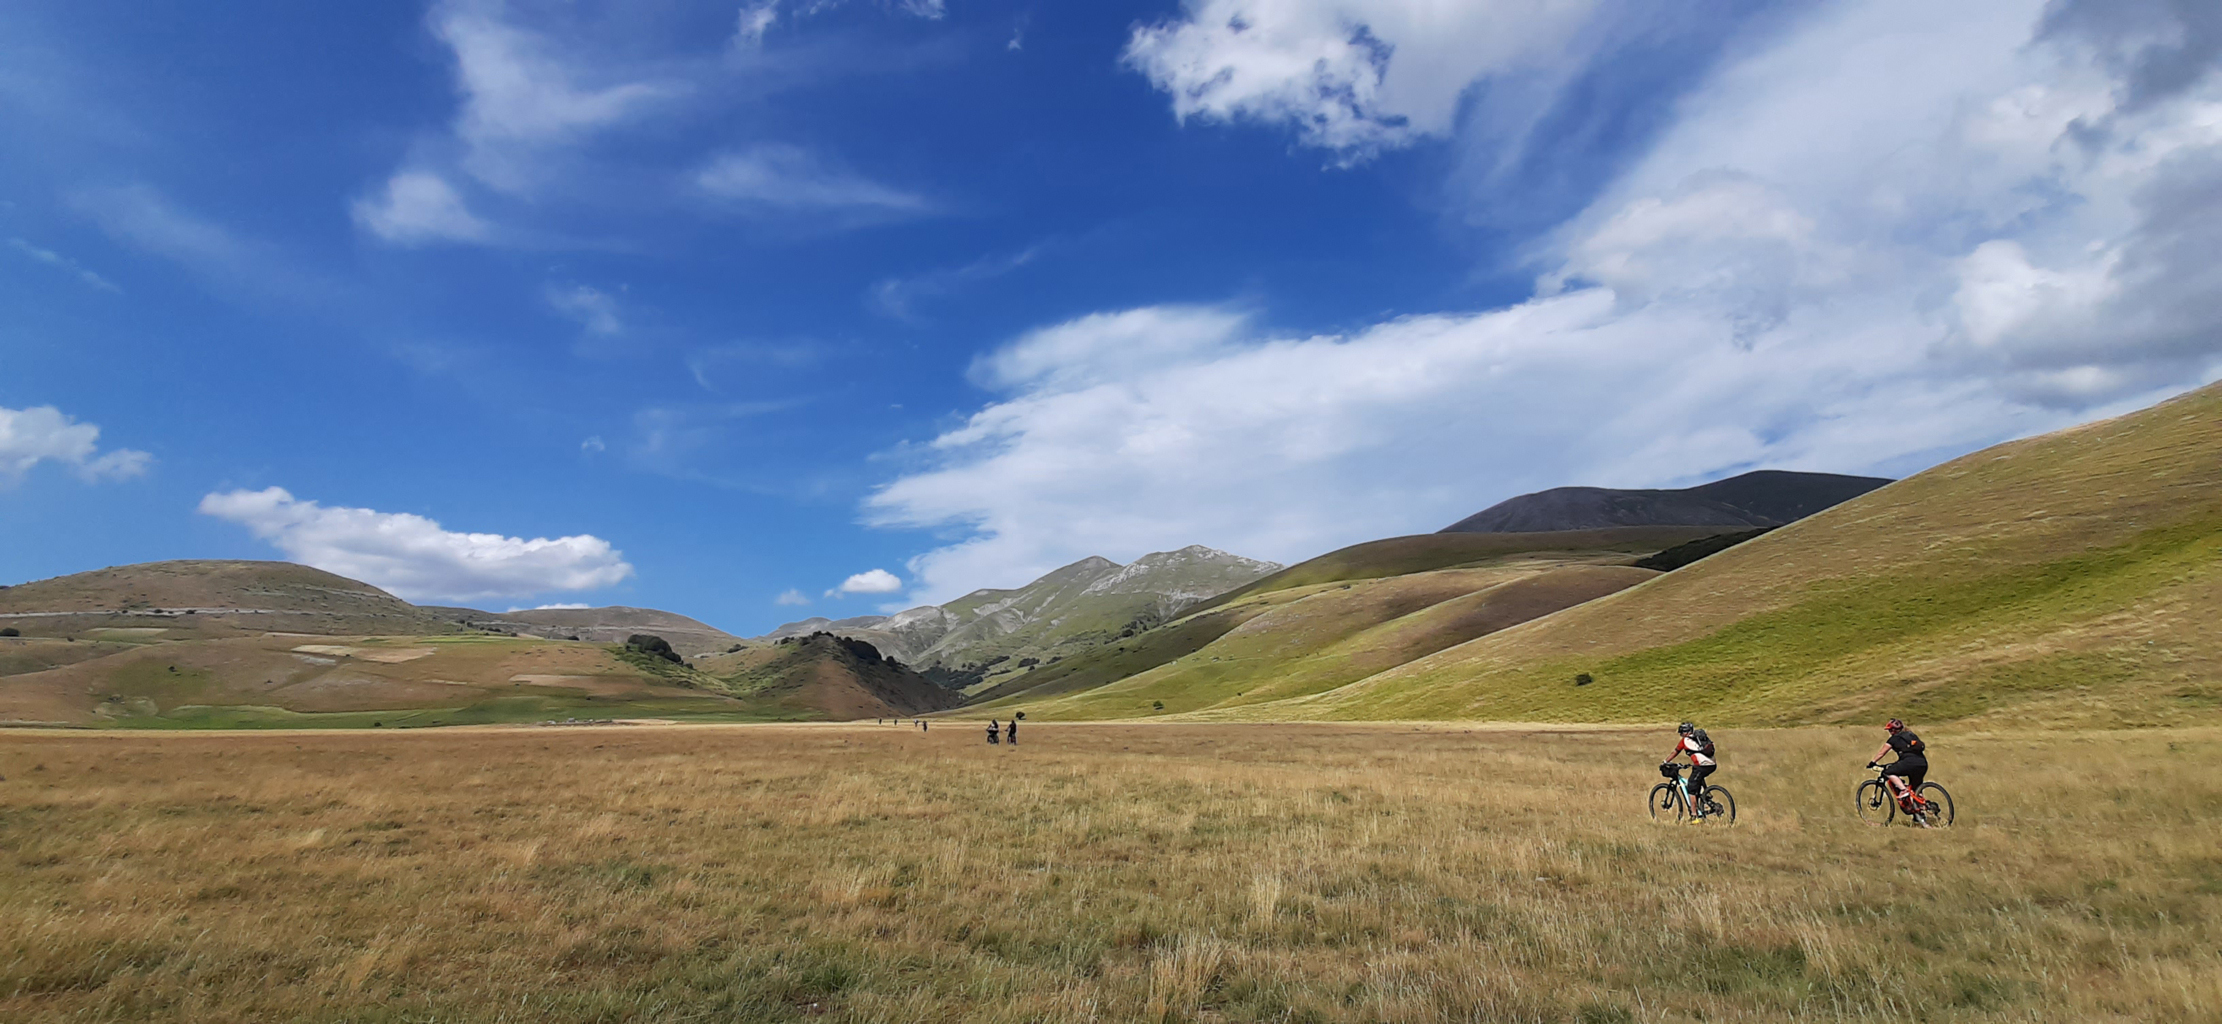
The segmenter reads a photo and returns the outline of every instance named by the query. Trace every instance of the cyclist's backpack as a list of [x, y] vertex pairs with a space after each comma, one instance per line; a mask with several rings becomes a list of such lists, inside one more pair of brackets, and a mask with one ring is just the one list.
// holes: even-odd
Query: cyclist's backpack
[[1703, 728], [1693, 729], [1692, 738], [1700, 745], [1700, 753], [1707, 758], [1715, 757], [1715, 745]]

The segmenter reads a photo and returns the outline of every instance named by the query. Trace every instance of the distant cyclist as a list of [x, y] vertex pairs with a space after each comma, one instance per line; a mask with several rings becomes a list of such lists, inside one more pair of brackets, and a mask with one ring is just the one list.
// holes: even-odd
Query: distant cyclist
[[1705, 780], [1717, 770], [1715, 746], [1705, 731], [1690, 722], [1681, 722], [1678, 727], [1679, 740], [1666, 762], [1672, 764], [1677, 756], [1688, 754], [1692, 767], [1688, 780], [1688, 787], [1692, 808], [1691, 822], [1703, 820], [1706, 803], [1702, 798], [1705, 788]]
[[1929, 768], [1924, 742], [1899, 719], [1893, 718], [1885, 723], [1886, 741], [1872, 757], [1867, 767], [1875, 769], [1884, 753], [1896, 752], [1896, 760], [1882, 771], [1888, 787], [1887, 776], [1897, 776], [1902, 779], [1910, 799], [1902, 801], [1909, 812], [1924, 802], [1917, 794]]

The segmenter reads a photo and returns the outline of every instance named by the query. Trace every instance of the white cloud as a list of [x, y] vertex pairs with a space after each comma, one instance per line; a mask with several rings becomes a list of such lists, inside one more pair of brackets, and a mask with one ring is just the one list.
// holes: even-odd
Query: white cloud
[[590, 334], [606, 337], [613, 337], [624, 333], [625, 328], [615, 298], [606, 292], [583, 284], [564, 287], [549, 285], [544, 292], [545, 299], [556, 311], [577, 322]]
[[736, 46], [747, 49], [753, 49], [761, 46], [765, 36], [778, 19], [779, 9], [779, 0], [764, 0], [758, 3], [744, 5], [739, 9], [734, 40]]
[[453, 130], [466, 149], [463, 166], [487, 184], [513, 191], [524, 191], [537, 177], [538, 154], [546, 147], [566, 144], [634, 117], [655, 103], [689, 91], [683, 83], [642, 78], [633, 70], [615, 62], [589, 59], [570, 52], [555, 39], [507, 19], [498, 3], [459, 0], [439, 6], [432, 19], [433, 32], [452, 49], [463, 104]]
[[830, 598], [852, 594], [884, 594], [900, 592], [904, 587], [899, 577], [883, 569], [874, 569], [850, 576], [839, 586], [827, 591], [825, 596]]
[[89, 482], [126, 479], [143, 474], [152, 460], [150, 453], [129, 449], [98, 450], [99, 426], [78, 422], [49, 405], [19, 410], [0, 407], [0, 485], [16, 483], [42, 460], [68, 465], [76, 475]]
[[844, 211], [873, 214], [915, 214], [928, 212], [930, 204], [918, 195], [884, 185], [825, 162], [798, 147], [781, 144], [762, 144], [744, 151], [720, 155], [696, 173], [695, 180], [700, 189], [719, 200], [761, 211], [802, 212]]
[[2222, 80], [2182, 75], [2173, 93], [2131, 87], [2126, 58], [2071, 32], [2032, 37], [2046, 8], [2039, 0], [1951, 5], [1881, 0], [1819, 7], [1776, 40], [1727, 64], [1676, 106], [1676, 119], [1586, 210], [1536, 245], [1537, 296], [1511, 308], [1403, 317], [1343, 333], [1309, 336], [1265, 329], [1232, 310], [1164, 306], [1097, 314], [1029, 333], [979, 360], [974, 378], [1002, 395], [912, 456], [913, 467], [869, 498], [865, 516], [877, 525], [968, 529], [970, 537], [912, 560], [916, 598], [938, 602], [995, 579], [1023, 579], [1092, 553], [1119, 558], [1194, 542], [1287, 562], [1360, 540], [1435, 529], [1510, 494], [1564, 484], [1673, 485], [1758, 467], [1902, 473], [1990, 442], [2129, 408], [2222, 374]]
[[598, 454], [607, 450], [607, 445], [599, 435], [593, 435], [585, 439], [580, 446], [582, 454]]
[[390, 177], [381, 196], [358, 198], [351, 208], [356, 223], [387, 241], [408, 245], [445, 241], [484, 242], [491, 236], [489, 225], [469, 211], [455, 189], [440, 175], [421, 171], [403, 171]]
[[594, 607], [586, 603], [555, 603], [553, 604], [544, 604], [527, 607], [521, 606], [508, 608], [505, 613], [511, 613], [529, 610], [582, 610]]
[[244, 525], [297, 562], [367, 582], [409, 600], [466, 602], [608, 587], [630, 577], [634, 570], [608, 542], [590, 535], [526, 539], [496, 534], [451, 532], [426, 517], [358, 508], [327, 507], [297, 499], [279, 487], [258, 491], [239, 490], [205, 495], [198, 508], [202, 513]]
[[916, 308], [920, 300], [944, 296], [1014, 272], [1032, 263], [1043, 251], [1037, 244], [1011, 255], [985, 257], [960, 266], [928, 272], [911, 277], [890, 277], [877, 282], [869, 292], [870, 303], [881, 313], [906, 322], [919, 323], [921, 319]]
[[252, 247], [221, 225], [178, 208], [156, 190], [143, 184], [83, 189], [71, 195], [72, 204], [99, 224], [109, 235], [136, 248], [186, 264], [204, 267], [244, 268], [258, 261]]
[[775, 605], [784, 606], [803, 606], [811, 603], [811, 599], [797, 589], [790, 588], [777, 596], [774, 601]]
[[1472, 0], [1451, 4], [1433, 0], [1184, 0], [1181, 17], [1134, 29], [1124, 59], [1171, 96], [1176, 116], [1211, 121], [1251, 120], [1292, 125], [1307, 143], [1356, 157], [1452, 130], [1462, 96], [1479, 81], [1553, 74], [1569, 65], [1568, 52], [1597, 0]]
[[31, 259], [63, 271], [75, 277], [85, 284], [96, 289], [113, 293], [121, 293], [120, 288], [100, 275], [86, 268], [69, 258], [53, 251], [39, 247], [21, 238], [9, 238], [8, 243], [9, 247]]

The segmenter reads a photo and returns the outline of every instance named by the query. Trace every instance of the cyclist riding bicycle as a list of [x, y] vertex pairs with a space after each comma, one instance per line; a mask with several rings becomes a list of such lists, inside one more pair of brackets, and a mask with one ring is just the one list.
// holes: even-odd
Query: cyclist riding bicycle
[[1705, 731], [1688, 722], [1681, 722], [1677, 728], [1679, 738], [1675, 748], [1665, 763], [1672, 764], [1678, 756], [1688, 754], [1692, 767], [1688, 780], [1688, 791], [1691, 798], [1692, 810], [1691, 823], [1704, 819], [1706, 803], [1702, 797], [1706, 788], [1705, 780], [1716, 771], [1715, 746]]
[[1894, 751], [1897, 755], [1893, 763], [1883, 769], [1885, 785], [1889, 786], [1888, 777], [1897, 776], [1902, 780], [1907, 798], [1900, 800], [1901, 806], [1909, 813], [1925, 802], [1917, 793], [1929, 768], [1926, 758], [1926, 747], [1922, 740], [1899, 719], [1893, 718], [1885, 723], [1887, 739], [1872, 757], [1867, 768], [1876, 768], [1885, 753]]

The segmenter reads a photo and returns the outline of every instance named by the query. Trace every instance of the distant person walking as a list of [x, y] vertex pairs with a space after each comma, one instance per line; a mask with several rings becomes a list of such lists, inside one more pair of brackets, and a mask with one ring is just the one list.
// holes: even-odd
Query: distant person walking
[[1015, 717], [1006, 724], [1006, 738], [1009, 745], [1015, 746], [1017, 743], [1017, 736], [1018, 722]]
[[999, 742], [1000, 726], [997, 720], [992, 719], [987, 727], [986, 734], [988, 745], [997, 745]]

